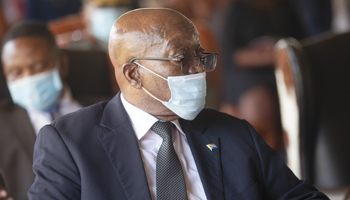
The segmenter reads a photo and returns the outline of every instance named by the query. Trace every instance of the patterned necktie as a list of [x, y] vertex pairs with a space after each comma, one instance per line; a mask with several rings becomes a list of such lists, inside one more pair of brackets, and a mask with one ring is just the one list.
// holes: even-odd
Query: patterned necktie
[[157, 200], [187, 200], [187, 193], [185, 181], [183, 171], [179, 160], [173, 146], [172, 137], [172, 128], [173, 124], [170, 122], [165, 122], [157, 121], [150, 129], [159, 135], [164, 139], [158, 152], [156, 166], [156, 186]]

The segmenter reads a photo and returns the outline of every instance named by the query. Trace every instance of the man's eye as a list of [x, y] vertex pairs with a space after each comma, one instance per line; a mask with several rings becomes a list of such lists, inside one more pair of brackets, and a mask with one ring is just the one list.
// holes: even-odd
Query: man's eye
[[47, 67], [47, 65], [45, 64], [35, 64], [32, 69], [33, 69], [33, 71], [37, 73], [40, 72], [44, 71]]
[[178, 50], [177, 53], [175, 53], [174, 57], [179, 58], [184, 58], [190, 56], [187, 54], [189, 54], [187, 49], [180, 49], [182, 50]]
[[173, 56], [176, 58], [180, 58], [181, 59], [186, 57], [186, 54], [184, 53], [180, 53], [182, 54], [177, 54]]
[[22, 76], [22, 70], [13, 70], [7, 74], [7, 78], [10, 82], [11, 81], [15, 80]]
[[205, 56], [204, 51], [198, 51], [197, 55], [195, 56], [201, 57]]
[[181, 61], [172, 61], [173, 64], [177, 65], [181, 65]]

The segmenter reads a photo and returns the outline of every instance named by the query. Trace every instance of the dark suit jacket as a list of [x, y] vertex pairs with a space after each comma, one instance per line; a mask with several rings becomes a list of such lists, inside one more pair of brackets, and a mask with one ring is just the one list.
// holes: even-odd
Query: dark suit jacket
[[[92, 199], [151, 200], [150, 193], [137, 140], [130, 121], [118, 94], [110, 102], [96, 104], [65, 116], [42, 128], [35, 144], [33, 169], [36, 175], [35, 181], [28, 192], [30, 199], [71, 199]], [[278, 156], [262, 139], [248, 123], [217, 111], [208, 109], [204, 109], [194, 121], [179, 120], [183, 130], [185, 132], [199, 172], [207, 198], [215, 200], [228, 199], [238, 199], [242, 200], [257, 199], [328, 199], [324, 195], [308, 184], [297, 179]], [[216, 144], [218, 148], [211, 151], [205, 146], [210, 143]]]
[[3, 172], [6, 183], [6, 187], [10, 195], [16, 200], [23, 200], [28, 199], [27, 192], [34, 181], [35, 176], [32, 170], [34, 145], [36, 136], [27, 113], [25, 110], [18, 106], [13, 104], [9, 99], [4, 99], [0, 101], [0, 168]]

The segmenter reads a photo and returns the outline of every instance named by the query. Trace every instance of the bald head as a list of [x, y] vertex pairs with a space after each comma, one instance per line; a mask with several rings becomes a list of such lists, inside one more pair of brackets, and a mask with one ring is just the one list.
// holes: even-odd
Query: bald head
[[[165, 81], [147, 71], [140, 69], [138, 65], [134, 63], [130, 63], [130, 60], [137, 57], [177, 58], [190, 57], [200, 55], [204, 49], [200, 46], [199, 39], [199, 35], [193, 23], [183, 15], [178, 12], [171, 9], [166, 9], [139, 9], [131, 11], [121, 16], [114, 24], [110, 32], [109, 45], [109, 54], [113, 65], [115, 69], [115, 75], [119, 86], [125, 98], [131, 103], [137, 107], [159, 118], [163, 118], [162, 115], [171, 116], [165, 119], [173, 119], [178, 117], [171, 111], [158, 101], [151, 97], [141, 88], [147, 88], [151, 93], [156, 95], [161, 101], [169, 101], [171, 94], [169, 88]], [[158, 74], [164, 77], [173, 76], [181, 76], [181, 63], [168, 61], [144, 60], [141, 59], [136, 61]]]
[[[192, 22], [183, 15], [178, 12], [171, 9], [138, 9], [129, 12], [120, 17], [113, 26], [111, 30], [109, 42], [109, 54], [115, 68], [122, 67], [123, 64], [128, 62], [135, 57], [142, 57], [156, 45], [166, 42], [170, 38], [181, 32], [197, 32]], [[158, 49], [161, 51], [166, 49]]]

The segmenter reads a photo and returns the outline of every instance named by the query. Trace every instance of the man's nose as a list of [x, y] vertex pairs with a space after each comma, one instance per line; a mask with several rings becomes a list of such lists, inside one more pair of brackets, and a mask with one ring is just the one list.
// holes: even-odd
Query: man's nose
[[202, 62], [200, 62], [199, 66], [197, 68], [197, 73], [203, 73], [205, 70], [204, 66]]

